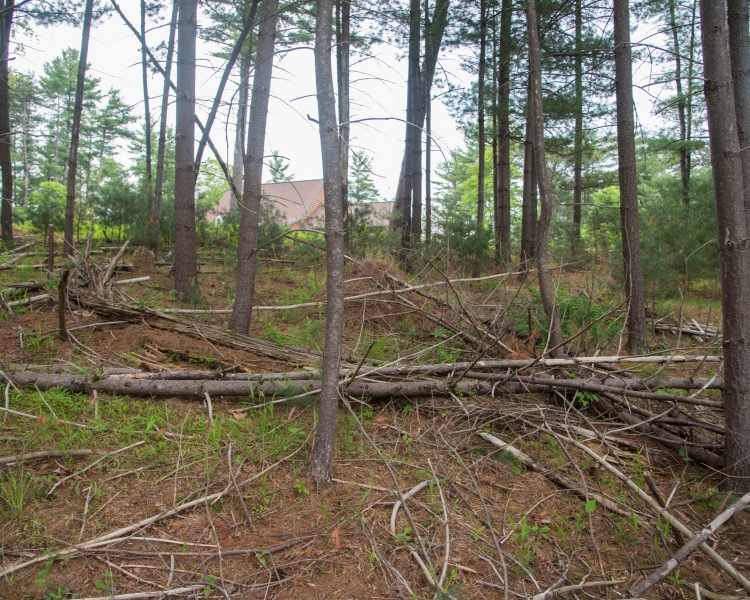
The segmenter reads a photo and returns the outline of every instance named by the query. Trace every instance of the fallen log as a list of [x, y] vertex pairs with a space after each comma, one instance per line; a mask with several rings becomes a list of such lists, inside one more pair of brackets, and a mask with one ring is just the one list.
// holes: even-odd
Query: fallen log
[[24, 306], [39, 302], [53, 299], [50, 294], [44, 294], [35, 296], [22, 300], [9, 302], [7, 303], [9, 307]]
[[0, 265], [0, 270], [7, 270], [12, 268], [15, 263], [31, 255], [28, 253], [22, 253], [15, 256], [9, 260], [1, 264]]
[[[78, 392], [96, 390], [110, 393], [149, 396], [194, 397], [203, 398], [206, 391], [212, 396], [280, 396], [304, 393], [319, 387], [319, 381], [314, 379], [302, 380], [267, 380], [253, 380], [250, 374], [237, 374], [239, 378], [188, 380], [135, 378], [124, 375], [115, 375], [96, 381], [92, 376], [56, 374], [29, 372], [12, 372], [7, 375], [19, 386], [35, 384], [43, 390], [58, 387]], [[558, 388], [585, 389], [588, 380], [542, 380], [554, 382], [542, 384], [515, 380], [504, 382], [462, 381], [455, 384], [448, 381], [421, 380], [390, 383], [354, 381], [344, 384], [346, 392], [354, 397], [380, 399], [395, 397], [448, 396], [454, 392], [465, 395], [492, 396], [503, 394], [540, 393], [551, 392]], [[658, 386], [674, 388], [699, 389], [707, 384], [710, 380], [682, 378], [662, 378], [648, 381], [652, 389]], [[608, 387], [613, 393], [628, 394], [644, 394], [627, 388], [645, 386], [644, 381], [640, 379], [615, 380], [623, 387]], [[655, 399], [697, 400], [684, 397], [653, 393]], [[709, 383], [711, 388], [719, 389], [723, 387], [723, 380], [717, 378]]]

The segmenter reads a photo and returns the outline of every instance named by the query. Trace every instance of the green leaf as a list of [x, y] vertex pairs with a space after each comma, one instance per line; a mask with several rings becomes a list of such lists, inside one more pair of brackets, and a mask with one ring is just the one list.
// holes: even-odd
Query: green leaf
[[585, 512], [588, 513], [593, 513], [596, 509], [596, 500], [594, 499], [590, 499], [592, 500], [587, 501], [585, 505]]

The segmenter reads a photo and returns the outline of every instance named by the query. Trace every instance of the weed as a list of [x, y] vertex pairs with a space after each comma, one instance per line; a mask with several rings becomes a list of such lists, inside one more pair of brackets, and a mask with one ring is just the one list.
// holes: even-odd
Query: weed
[[177, 302], [178, 298], [178, 293], [176, 289], [174, 289], [169, 292], [169, 300], [172, 302]]
[[412, 541], [411, 531], [412, 532], [411, 527], [406, 527], [403, 531], [396, 534], [396, 541], [401, 544]]
[[54, 560], [54, 556], [45, 562], [44, 568], [37, 573], [37, 576], [34, 581], [37, 586], [45, 590], [45, 594], [42, 600], [60, 600], [63, 598], [67, 597], [70, 592], [67, 588], [60, 586], [56, 587], [50, 587], [50, 573]]
[[309, 496], [310, 492], [309, 488], [307, 487], [306, 482], [302, 479], [298, 479], [295, 484], [294, 488], [299, 496], [303, 497], [305, 496]]
[[7, 473], [0, 475], [0, 496], [7, 506], [7, 510], [11, 517], [17, 517], [21, 515], [26, 497], [31, 487], [31, 478], [30, 474], [24, 471], [22, 466], [15, 470], [9, 470]]

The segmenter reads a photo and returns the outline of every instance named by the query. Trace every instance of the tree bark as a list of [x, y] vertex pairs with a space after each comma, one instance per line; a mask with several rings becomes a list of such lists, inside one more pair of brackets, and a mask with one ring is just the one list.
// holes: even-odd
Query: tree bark
[[750, 371], [747, 367], [750, 363], [750, 248], [743, 193], [743, 169], [733, 91], [726, 6], [722, 0], [701, 0], [700, 4], [706, 102], [716, 210], [722, 291], [722, 310], [725, 388], [724, 395], [727, 434], [725, 438], [725, 466], [727, 478], [724, 484], [725, 489], [743, 492], [750, 491]]
[[479, 277], [481, 254], [479, 247], [479, 243], [482, 237], [484, 225], [485, 199], [484, 189], [485, 179], [485, 89], [486, 56], [487, 36], [487, 0], [480, 0], [480, 48], [477, 85], [478, 93], [477, 102], [478, 143], [477, 205], [476, 228], [475, 232], [477, 247], [477, 255], [472, 269], [473, 277]]
[[750, 233], [750, 36], [747, 30], [750, 26], [749, 20], [748, 0], [727, 0], [729, 31], [729, 41], [736, 116], [738, 128], [744, 186], [744, 204], [748, 230]]
[[2, 195], [0, 213], [2, 243], [11, 245], [13, 241], [12, 227], [13, 177], [13, 171], [11, 150], [12, 146], [12, 137], [10, 127], [9, 51], [12, 22], [14, 11], [15, 0], [5, 0], [0, 2], [0, 46], [0, 169], [2, 169]]
[[71, 127], [71, 144], [68, 171], [67, 192], [64, 231], [64, 255], [72, 257], [74, 252], [74, 229], [76, 182], [78, 158], [78, 151], [83, 104], [83, 100], [89, 40], [93, 8], [93, 0], [87, 0], [85, 8], [82, 37], [81, 49], [79, 58], [73, 119]]
[[324, 180], [327, 277], [326, 288], [327, 296], [325, 341], [319, 407], [319, 418], [315, 438], [315, 444], [308, 471], [309, 476], [317, 485], [328, 484], [331, 480], [337, 407], [339, 395], [338, 381], [343, 329], [344, 307], [344, 259], [345, 251], [340, 180], [339, 138], [336, 120], [334, 88], [331, 61], [332, 0], [317, 0], [317, 9], [315, 52], [315, 67], [320, 137]]
[[341, 194], [345, 236], [345, 244], [348, 248], [349, 228], [348, 174], [349, 170], [350, 116], [350, 20], [351, 4], [350, 0], [338, 0], [336, 5], [337, 15], [337, 72], [338, 94], [338, 113], [340, 133], [340, 150]]
[[256, 267], [257, 261], [256, 253], [261, 200], [263, 163], [268, 107], [272, 77], [278, 8], [279, 0], [263, 0], [258, 37], [258, 44], [251, 100], [244, 169], [245, 180], [244, 185], [238, 246], [238, 268], [235, 300], [229, 324], [230, 329], [239, 333], [248, 333], [254, 299]]
[[178, 24], [176, 102], [175, 182], [174, 231], [175, 245], [175, 285], [180, 301], [187, 301], [197, 290], [197, 238], [195, 226], [195, 200], [196, 166], [194, 160], [195, 134], [195, 101], [196, 45], [198, 9], [198, 0], [180, 0]]
[[537, 193], [538, 189], [534, 151], [533, 132], [533, 116], [531, 108], [531, 88], [529, 84], [527, 100], [527, 115], [524, 143], [523, 187], [522, 208], [521, 237], [521, 246], [520, 261], [523, 269], [528, 269], [536, 255], [537, 235]]
[[548, 260], [548, 235], [552, 213], [552, 199], [547, 170], [544, 131], [544, 122], [542, 92], [541, 57], [535, 0], [525, 0], [525, 7], [528, 33], [529, 55], [529, 75], [531, 94], [531, 110], [533, 117], [534, 154], [537, 165], [538, 185], [541, 203], [541, 215], [538, 224], [536, 254], [540, 294], [549, 325], [549, 339], [548, 344], [553, 358], [562, 358], [565, 354], [562, 337], [559, 308], [556, 303], [549, 273]]
[[574, 255], [579, 247], [581, 232], [581, 221], [582, 213], [581, 209], [582, 195], [582, 163], [583, 141], [583, 88], [582, 39], [582, 0], [576, 0], [575, 7], [575, 101], [574, 109], [575, 117], [574, 150], [574, 170], [573, 209], [573, 229], [571, 243], [571, 249]]
[[47, 262], [47, 269], [50, 273], [54, 273], [55, 240], [54, 235], [54, 231], [55, 229], [53, 224], [49, 224], [47, 234], [48, 241], [47, 243], [48, 247]]
[[153, 177], [152, 166], [152, 149], [150, 101], [148, 86], [148, 65], [146, 47], [146, 0], [141, 0], [141, 8], [140, 23], [142, 44], [141, 45], [142, 71], [142, 79], [144, 106], [145, 144], [146, 176], [146, 182], [145, 191], [147, 198], [147, 214], [151, 215], [153, 208], [153, 196], [152, 181]]
[[622, 249], [624, 261], [626, 296], [628, 300], [627, 326], [628, 332], [628, 348], [632, 354], [645, 352], [649, 349], [646, 328], [645, 293], [641, 256], [638, 211], [638, 201], [632, 81], [632, 58], [630, 42], [629, 15], [629, 0], [614, 0], [614, 26], [617, 120], [621, 227], [622, 231]]
[[510, 138], [510, 75], [511, 55], [513, 43], [511, 35], [513, 9], [512, 0], [502, 0], [500, 34], [500, 46], [498, 78], [497, 178], [497, 204], [495, 218], [495, 232], [496, 260], [500, 263], [506, 263], [510, 261], [511, 181]]
[[173, 5], [167, 47], [166, 63], [164, 69], [164, 81], [162, 91], [162, 99], [160, 115], [160, 124], [157, 153], [156, 176], [154, 199], [154, 206], [149, 225], [149, 246], [156, 259], [161, 235], [161, 207], [162, 203], [167, 122], [170, 90], [170, 81], [173, 58], [174, 54], [175, 40], [179, 4], [179, 0], [173, 0]]

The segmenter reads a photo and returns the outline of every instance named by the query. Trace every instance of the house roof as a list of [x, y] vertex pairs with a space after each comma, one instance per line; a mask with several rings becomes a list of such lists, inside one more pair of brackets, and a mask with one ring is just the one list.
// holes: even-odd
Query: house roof
[[[318, 204], [323, 204], [323, 179], [313, 179], [290, 182], [268, 183], [262, 185], [262, 202], [269, 204], [280, 213], [282, 224], [288, 226], [292, 226], [297, 222], [305, 218], [311, 210], [314, 210], [313, 206], [320, 197]], [[208, 221], [214, 221], [220, 214], [229, 212], [231, 193], [229, 189], [221, 198], [219, 202], [207, 215]]]
[[[262, 203], [271, 204], [280, 215], [281, 224], [295, 229], [310, 224], [321, 225], [324, 218], [324, 191], [322, 179], [313, 179], [290, 182], [268, 183], [262, 185]], [[394, 202], [374, 202], [366, 205], [372, 209], [367, 219], [369, 225], [387, 225]], [[218, 204], [210, 210], [206, 217], [209, 221], [213, 221], [221, 214], [229, 211], [231, 191], [227, 191], [221, 198]]]

